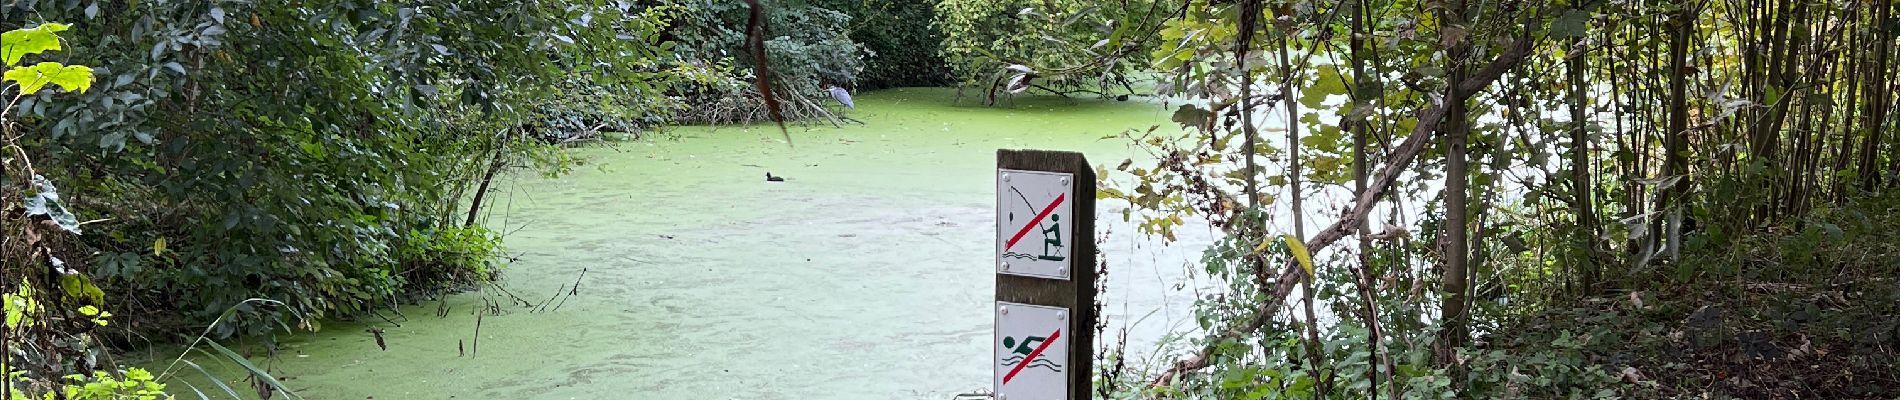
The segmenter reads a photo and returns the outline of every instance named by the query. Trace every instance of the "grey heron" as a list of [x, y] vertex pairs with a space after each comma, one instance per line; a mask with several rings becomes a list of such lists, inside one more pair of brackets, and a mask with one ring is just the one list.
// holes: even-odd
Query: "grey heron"
[[846, 89], [833, 85], [828, 85], [826, 90], [834, 100], [848, 108], [855, 109], [853, 100], [850, 94]]

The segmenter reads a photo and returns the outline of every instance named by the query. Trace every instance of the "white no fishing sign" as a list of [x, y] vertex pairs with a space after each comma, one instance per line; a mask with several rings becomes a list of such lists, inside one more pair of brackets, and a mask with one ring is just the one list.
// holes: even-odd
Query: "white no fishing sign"
[[1003, 302], [999, 301], [996, 316], [994, 342], [994, 388], [998, 400], [1068, 400], [1069, 321], [1067, 310], [1062, 308]]
[[1070, 279], [1070, 261], [1074, 219], [1072, 212], [1073, 175], [1066, 173], [999, 169], [997, 183], [996, 229], [998, 236], [996, 258], [998, 273], [1065, 280]]

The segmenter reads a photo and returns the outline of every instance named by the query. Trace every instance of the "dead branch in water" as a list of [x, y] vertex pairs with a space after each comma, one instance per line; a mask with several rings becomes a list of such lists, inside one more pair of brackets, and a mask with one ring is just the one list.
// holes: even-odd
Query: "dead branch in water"
[[[773, 116], [765, 100], [754, 91], [747, 91], [742, 93], [720, 96], [697, 104], [679, 115], [678, 120], [683, 123], [724, 124], [739, 124], [763, 122], [772, 120]], [[840, 126], [848, 120], [811, 97], [779, 93], [781, 117], [791, 121], [804, 121], [830, 124], [835, 127]]]

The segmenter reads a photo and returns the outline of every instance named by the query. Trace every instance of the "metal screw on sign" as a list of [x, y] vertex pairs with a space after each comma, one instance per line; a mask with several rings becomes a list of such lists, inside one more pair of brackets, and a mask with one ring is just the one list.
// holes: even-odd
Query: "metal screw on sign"
[[1010, 176], [1009, 174], [1005, 174], [1002, 176], [1002, 180], [1005, 182], [1009, 182], [1011, 177]]
[[1009, 310], [1008, 307], [1000, 307], [999, 309], [999, 313], [1003, 315], [1007, 315]]
[[1006, 262], [1005, 262], [1003, 263], [1002, 264], [1002, 269], [1006, 271], [1010, 270], [1010, 263]]
[[1057, 314], [1057, 319], [1060, 320], [1066, 320], [1066, 312], [1061, 312]]
[[1064, 186], [1068, 186], [1070, 183], [1070, 178], [1065, 177], [1060, 179], [1060, 183]]

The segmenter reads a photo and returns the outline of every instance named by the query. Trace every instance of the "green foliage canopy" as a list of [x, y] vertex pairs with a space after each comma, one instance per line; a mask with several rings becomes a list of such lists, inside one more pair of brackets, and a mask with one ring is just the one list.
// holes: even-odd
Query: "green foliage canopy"
[[[75, 268], [99, 278], [117, 302], [157, 307], [120, 313], [168, 324], [201, 324], [236, 304], [239, 317], [215, 328], [218, 335], [261, 331], [293, 321], [312, 329], [320, 317], [352, 315], [408, 296], [486, 279], [495, 237], [457, 218], [471, 185], [490, 164], [538, 153], [534, 129], [579, 89], [604, 95], [625, 116], [664, 108], [663, 88], [671, 74], [659, 60], [668, 52], [659, 35], [668, 23], [670, 8], [639, 8], [630, 2], [484, 1], [390, 3], [335, 0], [290, 4], [170, 2], [15, 2], [0, 6], [0, 26], [34, 26], [40, 20], [68, 21], [83, 28], [67, 42], [69, 62], [98, 66], [99, 83], [73, 96], [26, 95], [18, 105], [36, 161], [56, 182], [81, 219], [111, 219], [59, 254]], [[18, 80], [67, 86], [72, 67], [41, 64]], [[240, 301], [251, 296], [279, 300], [284, 307], [252, 307]], [[19, 54], [60, 46], [36, 39], [20, 47]], [[140, 251], [166, 241], [166, 251]], [[8, 63], [19, 58], [9, 46]]]
[[1056, 91], [1095, 88], [1098, 93], [1109, 87], [1128, 84], [1128, 74], [1147, 68], [1147, 51], [1154, 47], [1155, 30], [1176, 12], [1171, 3], [1154, 1], [1126, 1], [1110, 4], [1071, 0], [1045, 1], [1015, 0], [947, 0], [937, 4], [935, 25], [944, 33], [942, 54], [956, 75], [967, 85], [1021, 92], [1039, 84]]
[[921, 0], [813, 0], [812, 5], [837, 11], [852, 17], [846, 29], [851, 39], [863, 46], [865, 55], [864, 69], [857, 80], [856, 89], [862, 90], [911, 86], [939, 86], [954, 82], [949, 69], [940, 52], [943, 36], [936, 24], [929, 22], [935, 19], [935, 1]]

